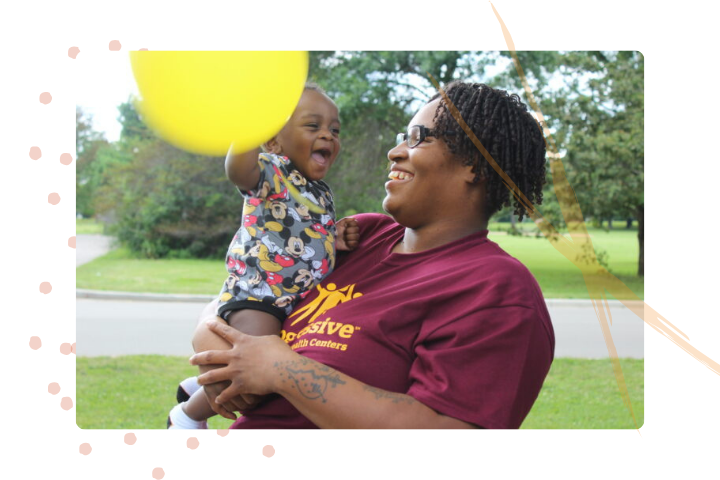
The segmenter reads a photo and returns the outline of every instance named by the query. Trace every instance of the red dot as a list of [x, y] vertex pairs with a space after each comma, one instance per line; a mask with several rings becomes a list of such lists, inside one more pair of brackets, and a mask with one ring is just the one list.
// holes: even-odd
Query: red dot
[[73, 59], [76, 59], [77, 56], [80, 51], [81, 50], [77, 47], [75, 46], [68, 48], [68, 56]]
[[263, 455], [269, 458], [275, 455], [275, 451], [274, 447], [270, 445], [265, 445], [267, 446], [264, 446], [262, 451]]
[[86, 457], [92, 453], [92, 448], [89, 443], [85, 442], [80, 444], [80, 455], [85, 455]]
[[109, 44], [109, 50], [112, 51], [118, 51], [121, 49], [121, 45], [119, 41], [117, 40], [111, 40]]
[[40, 147], [34, 146], [30, 148], [29, 154], [30, 158], [34, 160], [38, 160], [42, 156]]
[[48, 92], [44, 92], [40, 94], [39, 98], [40, 102], [46, 105], [50, 103], [52, 100], [52, 95]]
[[159, 480], [163, 478], [165, 474], [163, 469], [159, 467], [158, 467], [154, 469], [153, 468], [152, 476], [157, 480]]
[[52, 290], [52, 285], [48, 282], [42, 282], [39, 287], [39, 291], [44, 294], [49, 294]]
[[49, 203], [53, 205], [57, 205], [60, 201], [60, 195], [57, 193], [53, 192], [48, 195], [48, 203]]
[[125, 434], [125, 445], [135, 445], [135, 442], [137, 442], [137, 434], [136, 436], [133, 432], [129, 432]]
[[60, 157], [60, 163], [64, 165], [70, 165], [72, 162], [73, 158], [71, 154], [67, 153], [63, 153]]
[[34, 350], [38, 350], [42, 345], [41, 339], [36, 336], [34, 336], [30, 338], [29, 344], [30, 348]]
[[61, 408], [65, 410], [70, 410], [73, 406], [73, 402], [71, 398], [69, 397], [63, 397], [61, 401]]
[[60, 392], [61, 389], [58, 383], [54, 382], [48, 385], [48, 393], [55, 395]]
[[68, 355], [71, 353], [72, 349], [71, 345], [68, 343], [62, 343], [60, 347], [60, 352], [64, 355]]
[[76, 248], [76, 236], [73, 236], [68, 238], [68, 243], [67, 241], [68, 247], [75, 249], [73, 248]]
[[197, 437], [190, 437], [186, 443], [185, 441], [185, 446], [189, 448], [190, 450], [194, 450], [201, 445], [200, 444], [200, 440], [197, 439]]

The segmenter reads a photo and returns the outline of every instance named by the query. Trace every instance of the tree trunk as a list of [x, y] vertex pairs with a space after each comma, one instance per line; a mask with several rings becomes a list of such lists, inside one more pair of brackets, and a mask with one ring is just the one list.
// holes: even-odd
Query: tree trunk
[[609, 217], [608, 220], [608, 230], [612, 230], [612, 217]]
[[628, 218], [627, 220], [626, 229], [631, 229], [632, 227], [633, 218]]
[[511, 226], [512, 230], [515, 230], [517, 228], [516, 225], [517, 217], [515, 214], [511, 214], [510, 218], [511, 220]]

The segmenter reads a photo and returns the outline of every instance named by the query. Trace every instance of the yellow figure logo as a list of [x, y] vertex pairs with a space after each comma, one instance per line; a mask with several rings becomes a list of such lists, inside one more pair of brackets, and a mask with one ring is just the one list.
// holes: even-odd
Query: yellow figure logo
[[310, 303], [304, 307], [296, 310], [289, 318], [297, 317], [290, 325], [294, 325], [309, 316], [308, 324], [312, 322], [326, 311], [340, 304], [362, 296], [361, 292], [354, 292], [355, 283], [338, 290], [334, 283], [329, 283], [325, 289], [321, 284], [316, 287], [319, 293], [317, 297]]

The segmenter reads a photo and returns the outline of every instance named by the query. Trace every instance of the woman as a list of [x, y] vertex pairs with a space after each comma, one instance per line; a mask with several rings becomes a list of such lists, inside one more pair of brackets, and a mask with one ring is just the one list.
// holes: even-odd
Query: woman
[[[233, 424], [233, 428], [518, 428], [534, 403], [553, 359], [554, 337], [551, 323], [539, 286], [525, 267], [487, 239], [487, 221], [510, 199], [506, 187], [452, 117], [441, 98], [437, 95], [416, 114], [398, 145], [388, 153], [391, 166], [383, 207], [391, 217], [375, 214], [357, 215], [361, 237], [360, 247], [338, 259], [337, 269], [303, 301], [284, 323], [282, 337], [250, 337], [214, 321], [199, 330], [195, 345], [201, 349], [205, 338], [216, 333], [232, 345], [232, 349], [198, 353], [190, 360], [194, 365], [227, 365], [199, 376], [200, 384], [233, 381], [215, 400], [230, 409], [231, 399], [242, 393], [272, 395]], [[545, 173], [545, 147], [540, 128], [517, 97], [483, 85], [452, 83], [445, 92], [479, 140], [530, 201], [541, 203]], [[521, 207], [515, 202], [516, 213], [522, 216]]]

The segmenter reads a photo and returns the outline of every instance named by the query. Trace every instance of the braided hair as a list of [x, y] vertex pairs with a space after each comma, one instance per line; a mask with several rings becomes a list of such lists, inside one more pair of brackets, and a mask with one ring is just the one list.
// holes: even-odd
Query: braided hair
[[[542, 188], [545, 182], [545, 144], [541, 128], [517, 95], [482, 84], [452, 82], [446, 86], [445, 91], [449, 99], [456, 107], [465, 122], [496, 162], [533, 204], [542, 204]], [[485, 212], [487, 220], [504, 206], [511, 206], [510, 191], [471, 140], [462, 130], [438, 93], [429, 100], [441, 99], [434, 118], [436, 133], [444, 139], [453, 154], [462, 159], [464, 165], [472, 166], [476, 182], [482, 178], [486, 179], [486, 197]], [[521, 204], [513, 197], [514, 212], [521, 220], [525, 212]], [[455, 131], [456, 135], [444, 135], [449, 131]]]

